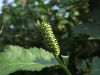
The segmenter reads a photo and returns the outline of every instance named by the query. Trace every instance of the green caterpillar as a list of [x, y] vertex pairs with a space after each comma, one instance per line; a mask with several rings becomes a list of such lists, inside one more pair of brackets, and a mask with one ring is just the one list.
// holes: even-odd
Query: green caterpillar
[[60, 53], [60, 48], [54, 34], [50, 24], [49, 24], [45, 22], [43, 22], [40, 24], [38, 20], [37, 24], [38, 22], [38, 27], [39, 27], [41, 32], [43, 36], [46, 40], [48, 43], [50, 47], [56, 55], [57, 57]]

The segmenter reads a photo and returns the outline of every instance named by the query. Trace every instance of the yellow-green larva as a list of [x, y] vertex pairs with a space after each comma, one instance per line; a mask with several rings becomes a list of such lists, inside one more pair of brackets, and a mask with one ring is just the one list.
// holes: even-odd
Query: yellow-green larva
[[42, 22], [41, 25], [38, 21], [38, 26], [40, 29], [41, 33], [42, 33], [44, 38], [45, 38], [49, 45], [52, 50], [53, 48], [54, 53], [58, 56], [60, 53], [60, 48], [57, 41], [52, 29], [51, 25], [45, 22]]

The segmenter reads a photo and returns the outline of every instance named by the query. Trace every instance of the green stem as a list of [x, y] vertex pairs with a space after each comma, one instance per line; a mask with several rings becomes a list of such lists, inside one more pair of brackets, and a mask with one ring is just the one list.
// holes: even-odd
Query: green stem
[[65, 65], [62, 65], [63, 70], [65, 71], [66, 75], [73, 75], [71, 73]]
[[66, 65], [61, 61], [59, 57], [54, 54], [57, 60], [61, 65], [61, 68], [65, 71], [66, 75], [72, 75], [70, 71], [68, 69]]

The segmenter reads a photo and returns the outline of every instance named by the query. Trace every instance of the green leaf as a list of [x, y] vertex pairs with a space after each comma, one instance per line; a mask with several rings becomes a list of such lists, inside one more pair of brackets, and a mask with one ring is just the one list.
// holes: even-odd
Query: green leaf
[[93, 60], [92, 65], [91, 63], [93, 70], [92, 68], [91, 75], [100, 75], [100, 58], [96, 57], [94, 57]]
[[65, 65], [68, 65], [69, 61], [69, 56], [61, 55], [63, 61]]
[[92, 68], [90, 73], [86, 73], [85, 75], [100, 75], [100, 58], [96, 57], [94, 57], [91, 64]]
[[74, 26], [72, 29], [74, 32], [75, 33], [85, 34], [90, 35], [90, 39], [100, 39], [100, 25], [94, 24], [82, 24], [80, 25]]
[[46, 50], [39, 48], [41, 49], [36, 48], [36, 47], [34, 48], [26, 49], [22, 47], [17, 46], [13, 46], [11, 45], [7, 47], [6, 47], [3, 53], [2, 51], [0, 54], [0, 75], [7, 75], [16, 71], [20, 70], [24, 70], [35, 71], [35, 70], [39, 71], [46, 67], [55, 66], [55, 65], [59, 65], [59, 64], [53, 55], [54, 54], [52, 54], [47, 51], [44, 51]]

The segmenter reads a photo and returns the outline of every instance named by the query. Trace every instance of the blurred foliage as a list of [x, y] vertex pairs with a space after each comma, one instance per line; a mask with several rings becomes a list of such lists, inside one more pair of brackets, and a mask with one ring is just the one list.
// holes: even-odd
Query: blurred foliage
[[[8, 2], [8, 0], [3, 0], [2, 4], [3, 3], [4, 4], [2, 8], [2, 13], [0, 13], [0, 30], [4, 24], [4, 26], [1, 33], [0, 31], [0, 50], [2, 50], [5, 46], [9, 44], [14, 45], [19, 45], [24, 47], [27, 48], [36, 46], [37, 47], [41, 47], [46, 49], [47, 50], [48, 50], [44, 41], [42, 37], [40, 36], [39, 31], [39, 30], [36, 25], [37, 25], [37, 20], [44, 21], [46, 21], [50, 23], [53, 29], [55, 35], [58, 41], [61, 48], [61, 54], [66, 55], [66, 54], [70, 55], [69, 63], [71, 64], [67, 65], [70, 67], [74, 75], [77, 74], [78, 69], [77, 71], [76, 65], [75, 58], [88, 59], [89, 59], [90, 62], [94, 56], [99, 56], [100, 58], [100, 50], [99, 46], [100, 44], [100, 40], [98, 39], [100, 34], [100, 21], [99, 23], [100, 17], [100, 0], [16, 0], [12, 2]], [[92, 35], [94, 39], [89, 39]], [[85, 26], [85, 31], [84, 29]], [[98, 24], [98, 28], [97, 26]], [[74, 31], [73, 29], [74, 27]]]
[[[1, 24], [0, 26], [4, 25], [5, 26], [1, 35], [2, 36], [1, 38], [2, 40], [0, 41], [4, 41], [5, 44], [15, 44], [27, 47], [34, 46], [42, 46], [42, 44], [41, 37], [39, 37], [38, 32], [36, 26], [36, 21], [38, 20], [45, 21], [49, 22], [52, 26], [55, 34], [58, 39], [62, 45], [63, 40], [69, 37], [70, 33], [72, 32], [70, 27], [78, 23], [80, 18], [78, 18], [80, 13], [79, 12], [78, 10], [81, 9], [82, 13], [86, 13], [83, 11], [86, 9], [88, 2], [87, 0], [82, 0], [81, 2], [78, 0], [67, 1], [67, 0], [64, 2], [65, 1], [55, 0], [23, 0], [16, 0], [16, 1], [11, 3], [7, 3], [7, 0], [4, 0], [4, 5], [2, 11], [4, 13], [0, 14]], [[28, 36], [26, 35], [31, 34]], [[80, 8], [77, 7], [80, 6]]]

